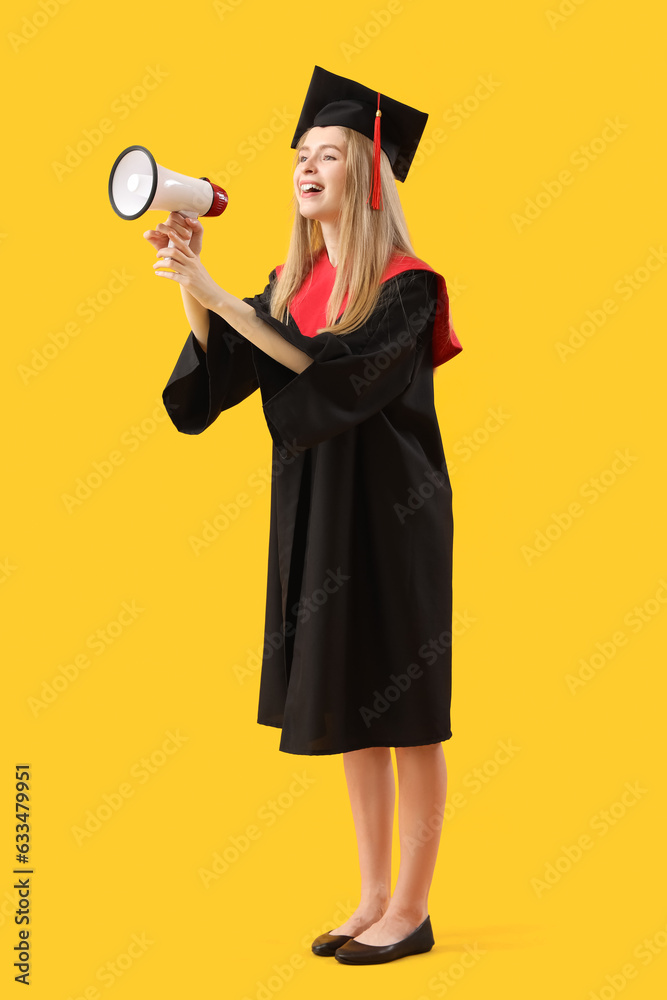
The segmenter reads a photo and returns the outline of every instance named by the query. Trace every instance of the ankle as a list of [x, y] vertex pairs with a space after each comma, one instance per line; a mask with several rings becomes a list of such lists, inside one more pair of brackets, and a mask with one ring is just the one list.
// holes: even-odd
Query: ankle
[[396, 896], [391, 898], [391, 909], [393, 916], [409, 921], [418, 925], [424, 921], [428, 914], [428, 901], [421, 902], [396, 900]]
[[362, 897], [358, 906], [358, 910], [373, 914], [377, 914], [378, 917], [383, 915], [386, 911], [390, 902], [390, 896], [374, 896], [372, 897]]

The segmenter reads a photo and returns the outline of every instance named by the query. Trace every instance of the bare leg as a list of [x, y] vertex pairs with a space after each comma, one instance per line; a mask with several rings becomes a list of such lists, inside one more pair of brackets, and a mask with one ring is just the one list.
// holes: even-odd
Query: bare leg
[[400, 868], [394, 892], [383, 916], [354, 939], [361, 943], [375, 945], [386, 945], [400, 940], [412, 932], [428, 916], [428, 897], [438, 852], [447, 788], [447, 773], [442, 742], [418, 747], [395, 747], [399, 787], [399, 826], [401, 850]]
[[391, 894], [391, 857], [395, 794], [394, 775], [390, 747], [373, 747], [343, 754], [345, 772], [357, 839], [361, 881], [361, 899], [356, 911], [341, 925], [329, 933], [356, 935], [379, 919], [387, 907]]

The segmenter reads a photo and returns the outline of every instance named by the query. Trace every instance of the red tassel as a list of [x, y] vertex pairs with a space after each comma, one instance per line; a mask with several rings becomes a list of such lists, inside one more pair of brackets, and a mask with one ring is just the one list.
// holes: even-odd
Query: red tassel
[[376, 114], [374, 128], [373, 173], [372, 171], [371, 191], [367, 200], [371, 199], [371, 207], [378, 210], [382, 204], [381, 179], [381, 166], [380, 121], [382, 112], [380, 110], [380, 94], [378, 91], [378, 107]]

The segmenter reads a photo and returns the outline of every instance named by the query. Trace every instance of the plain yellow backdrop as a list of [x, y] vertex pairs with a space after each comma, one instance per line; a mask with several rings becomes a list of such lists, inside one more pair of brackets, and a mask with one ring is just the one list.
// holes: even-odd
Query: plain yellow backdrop
[[[667, 581], [664, 523], [664, 294], [667, 265], [664, 187], [664, 24], [647, 1], [521, 0], [508, 5], [411, 0], [309, 5], [252, 0], [150, 4], [34, 1], [6, 6], [2, 17], [3, 152], [0, 239], [4, 329], [0, 608], [3, 621], [0, 974], [2, 996], [23, 995], [15, 981], [14, 764], [31, 764], [31, 996], [47, 1000], [206, 996], [255, 1000], [380, 995], [408, 1000], [442, 997], [661, 997], [667, 980], [667, 917], [664, 854], [664, 651]], [[179, 435], [166, 416], [160, 396], [189, 332], [176, 283], [153, 277], [154, 253], [141, 234], [164, 217], [154, 211], [130, 223], [114, 215], [107, 196], [109, 168], [126, 145], [144, 144], [164, 167], [221, 181], [231, 199], [223, 217], [205, 221], [204, 262], [217, 282], [240, 298], [263, 290], [272, 267], [283, 261], [289, 235], [293, 129], [315, 63], [430, 113], [421, 149], [400, 193], [417, 253], [447, 278], [462, 354], [436, 374], [437, 410], [455, 494], [454, 610], [459, 626], [455, 642], [447, 815], [429, 905], [437, 945], [429, 954], [353, 971], [310, 954], [310, 939], [343, 921], [359, 897], [356, 847], [341, 758], [278, 753], [279, 731], [256, 725], [268, 547], [270, 438], [256, 393], [199, 436]]]

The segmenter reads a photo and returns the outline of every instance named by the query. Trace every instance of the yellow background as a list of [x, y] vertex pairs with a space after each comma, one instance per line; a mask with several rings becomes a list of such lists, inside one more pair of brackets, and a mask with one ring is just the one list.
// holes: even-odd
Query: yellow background
[[[435, 0], [308, 5], [260, 0], [148, 4], [36, 1], [5, 6], [2, 20], [3, 163], [0, 253], [4, 291], [2, 584], [4, 662], [0, 815], [0, 982], [3, 996], [23, 995], [13, 978], [13, 767], [31, 764], [33, 998], [85, 997], [340, 997], [436, 998], [662, 997], [667, 979], [667, 917], [664, 857], [664, 645], [667, 562], [664, 543], [664, 199], [664, 28], [647, 0], [441, 4]], [[429, 112], [422, 151], [400, 192], [417, 253], [447, 277], [462, 354], [436, 373], [437, 408], [455, 494], [454, 609], [474, 621], [455, 639], [448, 810], [429, 906], [437, 944], [430, 954], [353, 971], [310, 954], [311, 938], [343, 921], [359, 899], [356, 847], [340, 756], [304, 758], [277, 752], [280, 731], [256, 725], [258, 670], [239, 683], [233, 667], [249, 665], [263, 638], [270, 491], [248, 488], [271, 461], [271, 440], [255, 393], [198, 437], [177, 434], [159, 400], [188, 332], [176, 283], [152, 276], [153, 251], [142, 236], [163, 214], [124, 223], [106, 197], [109, 170], [122, 148], [141, 143], [172, 171], [222, 178], [233, 159], [243, 168], [226, 182], [230, 204], [223, 218], [205, 221], [204, 262], [218, 283], [240, 297], [261, 291], [288, 242], [293, 128], [315, 63]], [[190, 539], [243, 491], [253, 500], [196, 556]], [[114, 452], [119, 463], [69, 511], [64, 499]], [[39, 709], [34, 703], [84, 653], [90, 663]], [[58, 168], [87, 132], [98, 139], [69, 171]], [[200, 873], [227, 850], [229, 868], [205, 887]], [[106, 819], [84, 840], [77, 831], [96, 810]], [[257, 837], [233, 855], [232, 844], [254, 823]], [[107, 295], [113, 271], [126, 274], [126, 287]], [[74, 321], [79, 329], [56, 350], [48, 347]], [[151, 68], [160, 82], [136, 91]], [[266, 133], [278, 108], [287, 124]], [[115, 627], [125, 601], [136, 612]], [[24, 376], [47, 346], [47, 363]], [[589, 679], [572, 688], [584, 661]], [[94, 647], [98, 629], [114, 641]]]

